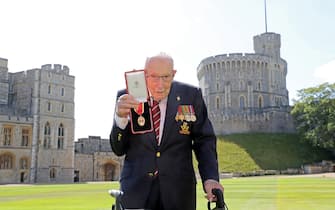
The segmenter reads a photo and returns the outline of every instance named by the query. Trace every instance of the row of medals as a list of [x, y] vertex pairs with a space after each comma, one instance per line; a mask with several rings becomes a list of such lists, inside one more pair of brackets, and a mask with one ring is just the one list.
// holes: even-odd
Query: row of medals
[[[196, 121], [196, 117], [195, 114], [191, 113], [182, 114], [182, 113], [177, 112], [175, 119], [177, 121], [184, 121], [184, 120], [188, 122], [194, 122]], [[144, 112], [144, 103], [140, 103], [139, 107], [141, 107], [141, 109], [139, 108], [136, 110], [135, 111], [139, 116], [137, 120], [138, 125], [142, 127], [143, 126], [145, 125], [145, 119], [142, 115]]]

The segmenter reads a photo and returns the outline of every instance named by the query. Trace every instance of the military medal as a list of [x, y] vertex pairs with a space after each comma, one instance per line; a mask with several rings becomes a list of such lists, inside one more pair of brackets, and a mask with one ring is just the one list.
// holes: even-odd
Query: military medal
[[195, 122], [196, 121], [196, 117], [195, 113], [194, 108], [191, 104], [189, 108], [190, 108], [190, 116], [191, 114], [190, 118], [192, 122]]
[[185, 116], [184, 115], [182, 110], [182, 106], [179, 106], [178, 109], [175, 119], [176, 121], [181, 120], [179, 121], [183, 121]]
[[144, 126], [145, 124], [145, 119], [142, 115], [144, 112], [144, 103], [140, 103], [135, 111], [139, 116], [137, 120], [138, 125], [140, 126]]
[[189, 122], [191, 121], [191, 117], [190, 113], [189, 106], [185, 105], [183, 107], [183, 111], [185, 118], [186, 121]]

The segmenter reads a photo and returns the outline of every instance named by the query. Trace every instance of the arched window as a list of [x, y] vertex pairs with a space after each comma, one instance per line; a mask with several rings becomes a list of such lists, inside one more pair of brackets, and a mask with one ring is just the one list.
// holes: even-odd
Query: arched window
[[240, 109], [246, 108], [245, 107], [245, 100], [244, 96], [240, 96]]
[[63, 103], [61, 106], [61, 112], [63, 113], [65, 111], [65, 107]]
[[64, 96], [64, 88], [61, 88], [61, 96]]
[[28, 169], [28, 159], [26, 158], [21, 158], [20, 161], [20, 169]]
[[0, 169], [12, 169], [13, 167], [13, 162], [14, 164], [13, 157], [11, 154], [6, 154], [8, 153], [0, 155]]
[[21, 146], [27, 147], [29, 144], [29, 129], [23, 128], [22, 131], [22, 133]]
[[263, 100], [261, 96], [259, 96], [258, 101], [258, 108], [262, 108], [263, 106]]
[[51, 111], [51, 102], [47, 102], [47, 110], [50, 111]]
[[63, 124], [60, 124], [59, 128], [58, 126], [58, 135], [57, 148], [60, 149], [64, 149], [64, 128]]
[[50, 171], [50, 179], [52, 180], [56, 178], [56, 174], [57, 172], [55, 168], [51, 168]]
[[44, 130], [44, 136], [43, 147], [46, 148], [50, 148], [51, 146], [51, 130], [49, 122], [48, 121], [45, 125]]
[[10, 127], [4, 127], [3, 132], [4, 146], [10, 146], [12, 143], [12, 128]]
[[48, 85], [48, 94], [51, 94], [51, 85]]
[[220, 101], [219, 97], [216, 97], [216, 109], [220, 109]]

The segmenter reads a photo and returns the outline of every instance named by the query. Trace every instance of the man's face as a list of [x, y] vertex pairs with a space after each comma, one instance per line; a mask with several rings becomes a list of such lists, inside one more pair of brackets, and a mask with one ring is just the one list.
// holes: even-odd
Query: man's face
[[168, 60], [160, 58], [154, 58], [149, 61], [149, 63], [147, 63], [145, 71], [146, 71], [147, 85], [150, 92], [154, 99], [158, 101], [163, 99], [168, 96], [174, 76], [176, 71], [174, 70], [172, 65]]

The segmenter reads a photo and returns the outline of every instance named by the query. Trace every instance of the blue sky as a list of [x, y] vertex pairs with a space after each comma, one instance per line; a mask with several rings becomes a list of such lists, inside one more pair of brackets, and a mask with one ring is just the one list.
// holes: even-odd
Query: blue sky
[[[143, 68], [146, 57], [164, 51], [174, 57], [177, 74], [175, 79], [198, 85], [196, 69], [201, 60], [209, 56], [227, 53], [253, 53], [253, 36], [260, 34], [265, 32], [264, 13], [264, 0], [113, 0], [0, 0], [1, 9], [0, 18], [1, 22], [0, 35], [0, 57], [8, 59], [10, 73], [39, 67], [45, 64], [62, 64], [70, 67], [70, 73], [76, 77], [76, 89], [75, 98], [76, 138], [83, 138], [93, 134], [107, 139], [111, 128], [116, 91], [125, 86], [123, 72]], [[335, 82], [335, 12], [335, 1], [329, 0], [267, 0], [267, 31], [281, 34], [281, 57], [288, 62], [287, 86], [291, 101], [296, 95], [296, 90], [317, 85], [323, 82]]]

